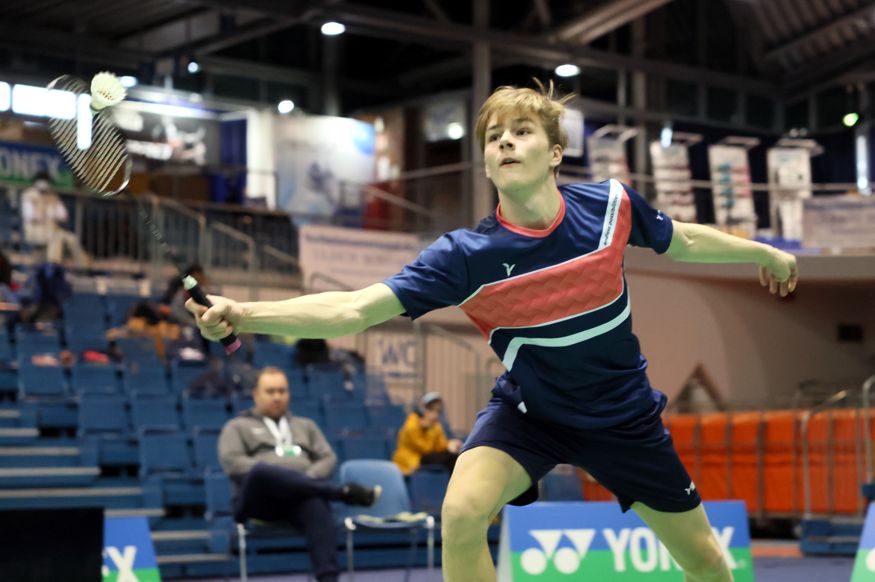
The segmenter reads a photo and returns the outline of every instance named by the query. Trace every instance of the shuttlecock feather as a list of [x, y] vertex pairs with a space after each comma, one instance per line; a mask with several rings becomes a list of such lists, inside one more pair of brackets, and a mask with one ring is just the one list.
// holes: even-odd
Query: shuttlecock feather
[[102, 72], [95, 75], [91, 83], [91, 108], [95, 111], [99, 111], [107, 107], [113, 106], [119, 103], [125, 98], [126, 94], [125, 89], [118, 78], [114, 74], [107, 72]]

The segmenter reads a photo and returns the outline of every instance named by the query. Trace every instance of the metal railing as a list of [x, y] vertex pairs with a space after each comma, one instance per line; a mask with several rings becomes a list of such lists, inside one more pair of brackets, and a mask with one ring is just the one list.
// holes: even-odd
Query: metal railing
[[865, 484], [872, 483], [875, 477], [873, 473], [872, 438], [871, 429], [871, 412], [870, 393], [875, 384], [875, 374], [864, 381], [862, 388], [862, 400], [863, 422], [865, 461]]

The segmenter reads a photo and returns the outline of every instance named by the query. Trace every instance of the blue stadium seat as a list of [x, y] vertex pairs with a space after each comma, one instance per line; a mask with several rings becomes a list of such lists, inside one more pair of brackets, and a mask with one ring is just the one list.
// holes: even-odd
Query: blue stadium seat
[[65, 301], [63, 305], [65, 322], [79, 324], [84, 323], [97, 322], [105, 326], [106, 318], [106, 304], [103, 296], [97, 294], [77, 292]]
[[185, 426], [189, 431], [197, 428], [210, 429], [221, 429], [227, 421], [229, 417], [226, 400], [220, 399], [204, 399], [183, 397], [182, 402], [183, 417]]
[[169, 389], [163, 364], [145, 365], [141, 363], [137, 363], [127, 366], [123, 370], [123, 386], [128, 394], [135, 392], [142, 393], [155, 393], [164, 394], [169, 393]]
[[332, 402], [324, 405], [325, 415], [325, 424], [326, 430], [331, 436], [349, 432], [361, 432], [365, 431], [369, 428], [367, 416], [364, 407], [358, 404]]
[[369, 405], [365, 407], [370, 426], [374, 428], [382, 427], [393, 432], [397, 432], [405, 422], [407, 417], [403, 406], [392, 404], [387, 404], [383, 405]]
[[223, 473], [219, 471], [208, 471], [205, 477], [206, 515], [207, 519], [214, 520], [221, 518], [230, 518], [232, 514], [231, 497], [231, 486], [229, 478]]
[[193, 443], [195, 467], [200, 470], [215, 469], [221, 469], [218, 453], [218, 441], [220, 432], [218, 430], [204, 429], [199, 429], [195, 431], [192, 439]]
[[107, 309], [109, 317], [109, 325], [113, 327], [123, 326], [126, 322], [130, 308], [143, 299], [138, 296], [134, 295], [107, 295]]
[[47, 326], [39, 328], [24, 324], [20, 324], [15, 327], [16, 352], [19, 359], [26, 359], [35, 354], [51, 353], [52, 354], [59, 354], [61, 348], [60, 337], [56, 326]]
[[65, 333], [67, 348], [75, 353], [80, 353], [86, 350], [106, 351], [108, 348], [108, 342], [106, 336], [106, 326], [102, 321], [90, 320], [89, 321], [72, 323], [68, 321], [65, 325]]
[[142, 478], [157, 474], [174, 475], [186, 475], [192, 466], [192, 461], [186, 436], [180, 431], [147, 429], [143, 429], [139, 432], [140, 450], [140, 474]]
[[297, 399], [301, 400], [313, 398], [306, 377], [302, 371], [298, 369], [288, 368], [284, 368], [287, 377], [290, 393], [293, 399]]
[[193, 364], [174, 362], [171, 367], [171, 385], [173, 389], [177, 394], [181, 394], [190, 386], [192, 382], [208, 372], [210, 368], [207, 364]]
[[291, 351], [289, 346], [275, 343], [262, 341], [256, 343], [253, 352], [253, 365], [257, 368], [261, 368], [269, 366], [278, 367], [288, 370], [291, 366]]
[[445, 496], [450, 476], [448, 471], [442, 470], [421, 469], [414, 472], [409, 476], [408, 485], [414, 512], [422, 511], [434, 515], [439, 515], [442, 503]]
[[118, 393], [120, 390], [120, 385], [117, 376], [117, 370], [114, 365], [90, 364], [78, 363], [72, 369], [72, 388], [74, 392], [78, 394], [89, 393]]
[[331, 364], [314, 364], [307, 367], [305, 372], [307, 377], [310, 396], [313, 398], [322, 398], [326, 396], [339, 399], [346, 398], [351, 398], [351, 394], [345, 389], [345, 385], [346, 379], [343, 371], [339, 366]]
[[355, 459], [373, 459], [388, 460], [390, 456], [389, 448], [386, 436], [368, 435], [361, 435], [355, 436], [349, 435], [338, 438], [338, 450], [339, 455], [343, 461]]
[[127, 363], [134, 362], [139, 363], [145, 366], [154, 366], [161, 365], [160, 359], [157, 353], [154, 339], [147, 337], [128, 337], [115, 340], [116, 344], [122, 352], [123, 360]]
[[131, 399], [131, 410], [133, 425], [136, 430], [147, 428], [165, 428], [178, 429], [180, 425], [179, 415], [176, 405], [176, 398], [172, 396], [148, 394], [134, 394]]
[[320, 427], [320, 429], [324, 427], [324, 418], [321, 406], [318, 401], [300, 400], [293, 398], [290, 405], [290, 409], [293, 415], [311, 419]]
[[0, 324], [0, 362], [11, 362], [14, 358], [11, 344], [9, 340], [9, 337], [4, 328]]
[[232, 414], [236, 415], [244, 411], [252, 408], [254, 404], [251, 394], [234, 393], [231, 398], [232, 410]]
[[37, 397], [59, 397], [67, 395], [67, 389], [63, 374], [63, 369], [59, 366], [36, 366], [29, 363], [20, 362], [18, 372], [19, 393], [22, 398]]
[[79, 397], [79, 436], [85, 436], [106, 433], [113, 433], [120, 434], [129, 432], [130, 428], [129, 413], [127, 409], [127, 398], [119, 394], [97, 394], [85, 393]]

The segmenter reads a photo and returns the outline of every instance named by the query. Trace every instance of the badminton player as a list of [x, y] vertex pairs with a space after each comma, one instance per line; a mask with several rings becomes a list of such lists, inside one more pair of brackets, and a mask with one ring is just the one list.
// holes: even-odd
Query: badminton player
[[209, 310], [188, 301], [206, 338], [217, 340], [232, 332], [284, 334], [312, 339], [351, 335], [403, 313], [414, 319], [434, 309], [457, 304], [482, 333], [508, 370], [494, 384], [491, 401], [479, 414], [456, 465], [442, 508], [444, 581], [451, 582], [494, 581], [495, 572], [486, 541], [487, 527], [505, 504], [525, 505], [537, 499], [537, 481], [559, 462], [579, 465], [615, 494], [623, 510], [633, 509], [661, 539], [691, 582], [721, 582], [733, 579], [704, 511], [698, 491], [674, 449], [660, 418], [667, 397], [650, 386], [638, 340], [632, 332], [629, 295], [623, 271], [623, 254], [627, 244], [650, 248], [680, 261], [711, 263], [752, 263], [758, 265], [761, 284], [783, 297], [794, 290], [798, 276], [795, 257], [769, 246], [731, 236], [705, 226], [676, 222], [649, 206], [634, 190], [614, 180], [557, 186], [556, 175], [567, 139], [560, 125], [565, 103], [539, 84], [539, 89], [499, 87], [481, 107], [475, 133], [483, 148], [486, 174], [498, 190], [499, 206], [474, 229], [458, 229], [440, 237], [397, 275], [358, 291], [318, 293], [278, 302], [239, 303], [218, 296]]

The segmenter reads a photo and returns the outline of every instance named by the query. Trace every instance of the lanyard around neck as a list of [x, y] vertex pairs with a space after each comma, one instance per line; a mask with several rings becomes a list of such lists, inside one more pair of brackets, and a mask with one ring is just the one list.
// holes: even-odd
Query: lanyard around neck
[[263, 419], [268, 429], [274, 437], [277, 446], [291, 446], [293, 443], [290, 427], [286, 416], [282, 416], [278, 424], [272, 419], [266, 416]]

